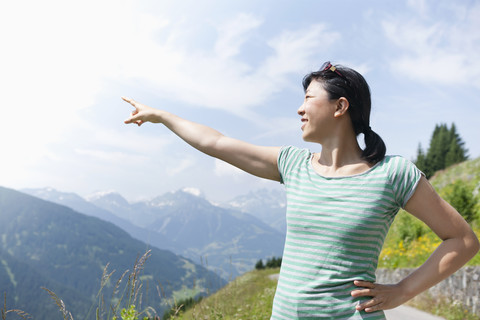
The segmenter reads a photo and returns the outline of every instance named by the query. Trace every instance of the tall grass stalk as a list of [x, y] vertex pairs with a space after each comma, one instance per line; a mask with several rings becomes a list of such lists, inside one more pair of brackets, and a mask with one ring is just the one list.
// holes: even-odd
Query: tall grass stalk
[[57, 305], [62, 314], [64, 320], [73, 320], [73, 317], [71, 313], [67, 310], [64, 302], [52, 291], [46, 288], [42, 287], [42, 289], [46, 291], [55, 302]]
[[12, 313], [14, 313], [21, 317], [23, 319], [31, 319], [32, 317], [27, 313], [21, 310], [15, 309], [7, 310], [6, 301], [6, 293], [4, 293], [4, 299], [3, 308], [0, 308], [0, 312], [2, 319], [2, 320], [6, 320], [7, 314]]
[[[108, 284], [109, 280], [113, 274], [114, 274], [115, 270], [110, 273], [107, 272], [109, 264], [110, 263], [107, 263], [103, 270], [99, 292], [97, 294], [96, 299], [98, 299], [98, 306], [96, 309], [96, 319], [101, 319], [103, 315], [105, 302], [102, 294], [104, 287]], [[94, 304], [92, 304], [85, 318], [88, 319], [89, 316], [94, 307]]]

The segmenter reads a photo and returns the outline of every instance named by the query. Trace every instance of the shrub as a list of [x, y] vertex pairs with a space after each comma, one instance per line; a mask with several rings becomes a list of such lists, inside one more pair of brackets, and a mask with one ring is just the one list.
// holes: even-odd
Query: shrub
[[457, 210], [468, 223], [471, 223], [477, 220], [479, 216], [478, 211], [478, 207], [477, 203], [479, 202], [478, 196], [474, 192], [475, 188], [473, 184], [463, 180], [457, 180], [443, 188], [441, 192], [441, 196]]
[[428, 227], [421, 221], [415, 217], [409, 214], [402, 210], [398, 214], [396, 223], [392, 227], [396, 229], [394, 231], [398, 237], [397, 242], [403, 242], [407, 246], [412, 241], [422, 236], [428, 231]]

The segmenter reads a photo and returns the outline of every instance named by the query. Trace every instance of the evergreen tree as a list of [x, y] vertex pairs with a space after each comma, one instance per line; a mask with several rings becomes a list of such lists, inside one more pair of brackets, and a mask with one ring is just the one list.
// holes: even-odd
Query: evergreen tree
[[425, 154], [420, 143], [419, 144], [417, 150], [417, 157], [415, 161], [415, 164], [419, 169], [420, 170], [426, 174], [427, 166], [426, 161]]
[[429, 168], [429, 172], [432, 176], [434, 172], [445, 168], [445, 156], [448, 151], [450, 144], [449, 142], [450, 134], [446, 124], [442, 124], [440, 125], [436, 125], [430, 142], [430, 146], [427, 152], [426, 159]]
[[261, 270], [265, 269], [265, 265], [263, 264], [263, 260], [261, 259], [259, 260], [258, 260], [255, 266], [256, 271], [257, 270]]
[[414, 162], [420, 170], [424, 172], [427, 178], [430, 178], [436, 171], [444, 169], [450, 165], [464, 161], [468, 159], [467, 152], [464, 146], [464, 143], [457, 132], [456, 126], [452, 123], [450, 129], [444, 124], [436, 125], [431, 138], [429, 147], [426, 153], [424, 153], [420, 144], [417, 153], [417, 158]]
[[458, 133], [457, 133], [455, 124], [452, 124], [450, 131], [450, 141], [451, 141], [449, 149], [445, 157], [445, 167], [467, 160], [468, 156], [467, 155], [467, 151], [464, 147], [464, 143], [461, 139]]
[[281, 266], [282, 258], [278, 257], [279, 258], [273, 257], [272, 258], [267, 260], [266, 267], [267, 268], [277, 268]]

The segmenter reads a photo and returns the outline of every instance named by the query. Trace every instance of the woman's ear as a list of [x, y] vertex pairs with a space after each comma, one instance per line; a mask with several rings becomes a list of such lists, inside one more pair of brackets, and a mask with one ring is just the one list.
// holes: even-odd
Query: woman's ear
[[339, 117], [343, 115], [347, 112], [349, 107], [349, 103], [347, 99], [344, 97], [342, 97], [337, 100], [337, 102], [336, 109], [334, 115], [334, 117]]

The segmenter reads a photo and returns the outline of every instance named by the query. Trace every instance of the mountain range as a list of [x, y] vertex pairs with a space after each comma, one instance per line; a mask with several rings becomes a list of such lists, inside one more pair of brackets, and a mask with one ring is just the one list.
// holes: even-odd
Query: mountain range
[[[169, 306], [174, 297], [179, 297], [187, 292], [189, 296], [212, 292], [223, 286], [226, 282], [216, 274], [190, 260], [169, 251], [150, 246], [132, 237], [125, 231], [109, 222], [80, 213], [68, 207], [44, 200], [10, 189], [0, 187], [0, 293], [6, 293], [8, 305], [24, 311], [40, 319], [50, 319], [55, 312], [59, 312], [55, 304], [41, 287], [45, 287], [54, 292], [64, 301], [68, 310], [82, 319], [94, 319], [94, 313], [86, 318], [87, 313], [93, 305], [101, 284], [102, 275], [107, 268], [109, 273], [115, 271], [111, 281], [107, 282], [103, 291], [107, 300], [113, 293], [116, 282], [126, 270], [133, 270], [135, 261], [149, 250], [149, 256], [140, 273], [143, 300], [160, 312]], [[122, 286], [127, 284], [124, 278]]]
[[[284, 233], [277, 229], [281, 229], [285, 219], [284, 194], [276, 191], [264, 190], [237, 198], [225, 204], [214, 204], [204, 198], [196, 189], [185, 189], [167, 193], [152, 199], [130, 203], [117, 192], [100, 192], [84, 198], [72, 193], [65, 193], [49, 188], [41, 189], [25, 189], [21, 191], [47, 200], [68, 206], [80, 212], [106, 220], [122, 228], [132, 236], [154, 247], [169, 250], [210, 268], [226, 279], [231, 279], [251, 269], [259, 259], [275, 256], [281, 256], [283, 251]], [[268, 225], [260, 219], [273, 223]]]
[[286, 232], [286, 197], [285, 192], [275, 189], [261, 189], [252, 191], [244, 195], [240, 195], [222, 205], [225, 206], [223, 207], [241, 211], [241, 212], [253, 214], [254, 216], [283, 234]]

